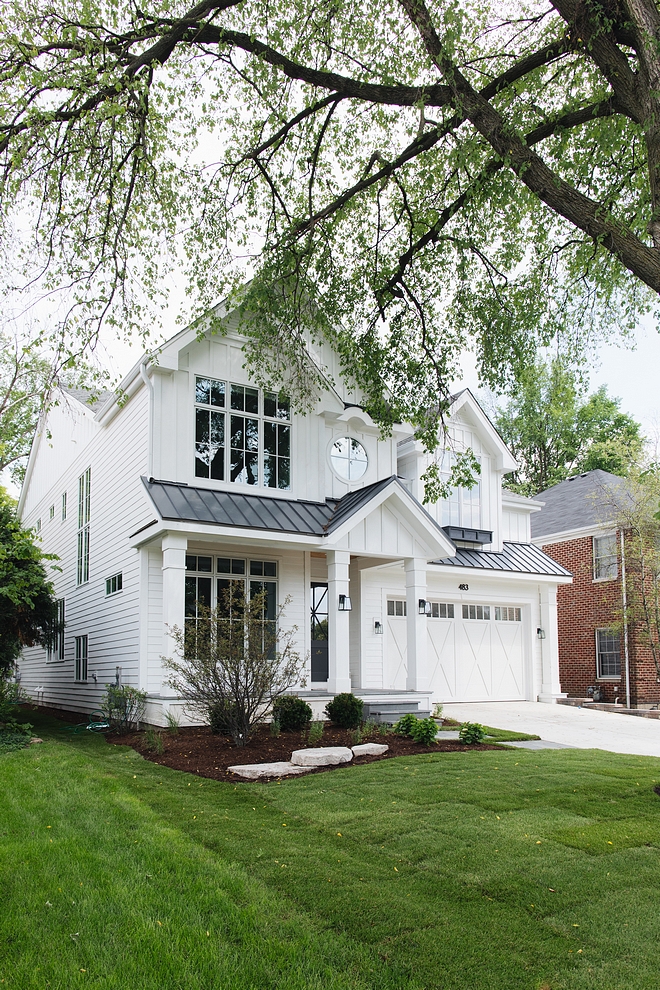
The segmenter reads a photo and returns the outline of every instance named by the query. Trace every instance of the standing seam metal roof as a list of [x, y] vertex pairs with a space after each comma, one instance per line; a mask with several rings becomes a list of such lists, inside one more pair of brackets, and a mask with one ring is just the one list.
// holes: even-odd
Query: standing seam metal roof
[[435, 560], [431, 563], [443, 566], [523, 573], [562, 576], [572, 576], [570, 572], [556, 562], [539, 548], [531, 544], [504, 542], [502, 552], [480, 551], [457, 547], [456, 557], [439, 560]]

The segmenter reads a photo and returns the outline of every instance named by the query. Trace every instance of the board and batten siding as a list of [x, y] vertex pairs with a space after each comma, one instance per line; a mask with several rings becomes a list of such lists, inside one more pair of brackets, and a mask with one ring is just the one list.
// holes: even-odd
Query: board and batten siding
[[[60, 571], [52, 574], [56, 597], [66, 599], [65, 660], [48, 660], [47, 652], [40, 648], [26, 649], [21, 664], [22, 685], [38, 702], [85, 713], [98, 705], [107, 683], [114, 682], [117, 666], [122, 667], [122, 683], [139, 686], [139, 651], [140, 553], [130, 546], [130, 535], [154, 517], [139, 477], [147, 470], [148, 402], [146, 390], [141, 388], [131, 397], [125, 408], [104, 427], [93, 420], [93, 413], [83, 408], [83, 428], [76, 428], [76, 456], [67, 458], [69, 438], [60, 420], [66, 411], [59, 406], [53, 411], [60, 423], [47, 424], [53, 438], [48, 445], [42, 437], [23, 511], [23, 524], [33, 526], [38, 518], [42, 519], [41, 539], [44, 551], [58, 555]], [[89, 582], [76, 587], [78, 512], [78, 478], [91, 467], [90, 555]], [[88, 681], [75, 683], [75, 636], [88, 635]], [[122, 572], [123, 591], [106, 597], [106, 578]], [[67, 519], [61, 520], [61, 493], [67, 491]], [[43, 484], [44, 464], [49, 468], [51, 482], [48, 488]], [[65, 448], [62, 455], [63, 471], [57, 471], [59, 447]], [[49, 505], [55, 504], [55, 519], [49, 520]]]

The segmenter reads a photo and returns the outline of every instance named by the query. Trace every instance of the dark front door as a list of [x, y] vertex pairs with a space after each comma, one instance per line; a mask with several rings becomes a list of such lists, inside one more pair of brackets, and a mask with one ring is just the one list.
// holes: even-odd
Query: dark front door
[[312, 583], [311, 588], [311, 681], [316, 682], [328, 681], [328, 584]]

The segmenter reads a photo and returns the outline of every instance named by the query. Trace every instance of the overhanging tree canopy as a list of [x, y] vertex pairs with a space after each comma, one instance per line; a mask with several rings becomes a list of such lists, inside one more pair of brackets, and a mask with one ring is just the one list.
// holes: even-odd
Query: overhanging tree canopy
[[156, 0], [140, 8], [129, 0], [13, 0], [4, 6], [0, 47], [3, 237], [20, 236], [22, 272], [53, 286], [67, 281], [82, 342], [89, 340], [99, 313], [139, 330], [167, 263], [187, 255], [193, 298], [200, 311], [239, 275], [230, 259], [249, 254], [255, 276], [248, 294], [253, 362], [271, 342], [294, 371], [289, 387], [303, 402], [316, 387], [300, 357], [301, 334], [332, 339], [379, 422], [411, 418], [431, 446], [458, 354], [470, 340], [476, 344], [483, 380], [502, 390], [537, 347], [569, 328], [571, 341], [583, 340], [594, 326], [631, 325], [660, 293], [660, 14], [654, 0], [576, 0], [451, 3], [385, 0], [376, 7], [333, 0], [210, 0], [189, 8], [175, 0]]

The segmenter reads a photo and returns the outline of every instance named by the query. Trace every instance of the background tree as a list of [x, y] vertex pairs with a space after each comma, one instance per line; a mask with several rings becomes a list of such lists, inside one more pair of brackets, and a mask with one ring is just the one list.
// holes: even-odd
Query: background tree
[[656, 678], [660, 683], [660, 522], [658, 508], [660, 501], [660, 470], [656, 464], [644, 471], [635, 471], [619, 485], [601, 486], [595, 494], [603, 520], [624, 533], [624, 543], [626, 582], [626, 605], [620, 609], [621, 640], [623, 645], [623, 630], [626, 625], [640, 643], [648, 648], [656, 668]]
[[[634, 326], [639, 314], [656, 305], [660, 288], [660, 13], [654, 0], [552, 0], [444, 4], [436, 0], [384, 0], [365, 17], [363, 3], [328, 0], [203, 0], [190, 8], [180, 0], [153, 0], [146, 5], [105, 0], [7, 0], [0, 41], [0, 127], [2, 239], [12, 247], [9, 286], [67, 287], [72, 352], [91, 342], [103, 318], [137, 334], [153, 322], [144, 309], [156, 304], [168, 270], [184, 263], [196, 313], [246, 277], [246, 260], [254, 281], [243, 300], [250, 315], [248, 360], [275, 384], [283, 378], [295, 399], [309, 402], [320, 382], [305, 358], [305, 348], [328, 339], [338, 348], [346, 373], [363, 389], [369, 411], [386, 430], [394, 419], [409, 419], [432, 448], [460, 353], [473, 342], [484, 382], [502, 390], [542, 345], [564, 333], [578, 345], [593, 332]], [[263, 369], [264, 346], [272, 346], [277, 360]]]
[[12, 668], [23, 647], [37, 644], [48, 646], [57, 627], [57, 605], [53, 595], [53, 587], [48, 578], [44, 562], [57, 560], [53, 555], [43, 554], [32, 531], [22, 528], [15, 514], [15, 505], [4, 490], [0, 488], [0, 677]]
[[620, 410], [620, 400], [608, 396], [604, 385], [587, 398], [576, 372], [559, 357], [549, 361], [539, 359], [521, 374], [517, 394], [495, 417], [495, 425], [520, 464], [519, 470], [505, 478], [505, 486], [521, 494], [533, 495], [564, 480], [573, 474], [598, 468], [623, 476], [628, 474], [632, 466], [640, 462], [644, 443], [639, 423]]
[[22, 482], [31, 445], [40, 415], [50, 403], [57, 400], [57, 391], [61, 388], [86, 388], [99, 392], [105, 376], [85, 362], [73, 359], [66, 349], [61, 346], [53, 352], [39, 336], [32, 339], [16, 336], [7, 325], [0, 327], [0, 475], [7, 468], [16, 484]]
[[288, 599], [277, 610], [276, 614], [268, 619], [266, 592], [255, 593], [247, 601], [237, 582], [232, 582], [216, 608], [210, 609], [197, 602], [197, 617], [189, 620], [186, 629], [173, 628], [172, 633], [178, 648], [178, 656], [162, 659], [169, 674], [169, 683], [179, 696], [186, 701], [188, 710], [210, 723], [221, 713], [221, 721], [237, 747], [246, 746], [256, 726], [268, 719], [274, 701], [286, 693], [302, 677], [304, 665], [293, 644], [298, 627], [283, 630], [280, 625]]

